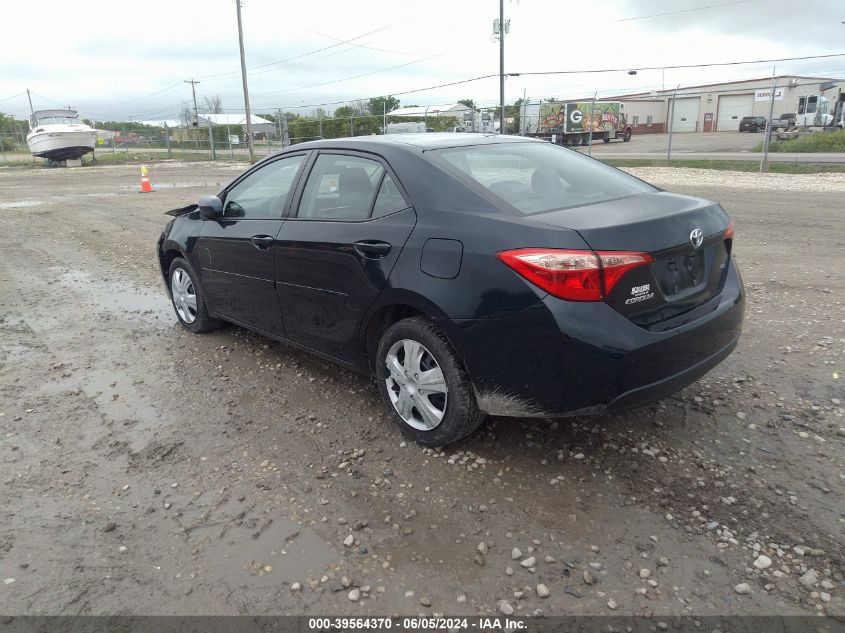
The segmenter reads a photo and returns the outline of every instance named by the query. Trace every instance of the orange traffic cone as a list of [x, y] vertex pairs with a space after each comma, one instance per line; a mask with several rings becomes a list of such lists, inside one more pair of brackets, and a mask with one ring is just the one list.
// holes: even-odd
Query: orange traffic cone
[[150, 180], [148, 176], [148, 168], [145, 166], [141, 166], [141, 180], [140, 191], [141, 193], [152, 192], [155, 190], [152, 188]]

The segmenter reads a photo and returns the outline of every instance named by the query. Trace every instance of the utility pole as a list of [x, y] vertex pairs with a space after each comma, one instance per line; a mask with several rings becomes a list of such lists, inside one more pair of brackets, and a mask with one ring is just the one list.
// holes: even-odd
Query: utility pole
[[673, 91], [673, 93], [669, 116], [669, 131], [667, 153], [667, 164], [671, 163], [671, 152], [675, 110], [677, 91], [679, 88], [679, 84]]
[[504, 134], [505, 130], [505, 90], [504, 59], [504, 45], [506, 26], [504, 19], [504, 0], [499, 0], [499, 26], [500, 78], [500, 134]]
[[185, 80], [184, 83], [190, 83], [192, 87], [193, 100], [194, 106], [194, 112], [195, 116], [193, 126], [198, 126], [198, 112], [196, 96], [195, 89], [195, 84], [202, 83], [192, 79], [190, 80]]
[[254, 150], [248, 89], [246, 66], [245, 57], [241, 13], [241, 0], [235, 0], [236, 4], [237, 17], [242, 78], [245, 108], [247, 137], [250, 163], [254, 163], [256, 159]]
[[214, 143], [212, 121], [209, 115], [207, 119], [208, 126], [209, 140], [211, 156], [211, 161], [216, 161], [216, 152]]
[[283, 134], [282, 125], [282, 119], [281, 110], [277, 108], [277, 114], [276, 118], [278, 130], [278, 133], [280, 141], [280, 148], [284, 148]]
[[769, 115], [765, 131], [764, 146], [760, 166], [760, 174], [765, 171], [772, 131], [771, 126], [771, 122], [773, 115], [774, 108], [775, 94], [777, 88], [776, 71], [776, 65], [773, 68], [771, 94]]

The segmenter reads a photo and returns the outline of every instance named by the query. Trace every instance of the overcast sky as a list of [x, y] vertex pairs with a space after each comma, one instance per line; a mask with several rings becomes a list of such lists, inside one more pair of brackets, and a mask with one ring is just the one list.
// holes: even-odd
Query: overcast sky
[[[4, 55], [0, 59], [0, 111], [23, 117], [30, 113], [23, 90], [32, 89], [35, 109], [72, 104], [86, 117], [102, 120], [156, 120], [176, 118], [182, 104], [192, 98], [186, 79], [197, 78], [197, 97], [220, 95], [225, 111], [243, 110], [238, 48], [235, 0], [163, 1], [43, 0], [37, 3], [18, 2], [3, 4]], [[243, 0], [244, 35], [253, 113], [300, 106], [306, 114], [315, 104], [394, 94], [498, 72], [498, 46], [492, 39], [492, 21], [498, 14], [498, 0], [428, 0], [421, 2], [362, 0]], [[845, 53], [845, 9], [830, 0], [593, 0], [574, 2], [555, 0], [505, 0], [505, 11], [512, 24], [506, 41], [506, 72], [520, 72], [664, 66]], [[600, 95], [771, 75], [772, 63], [690, 70], [642, 71], [633, 77], [624, 72], [508, 78], [505, 98], [578, 97], [598, 91]], [[403, 105], [448, 103], [460, 98], [472, 98], [484, 106], [498, 102], [498, 78], [398, 96]], [[778, 63], [777, 73], [845, 76], [845, 56], [820, 60]]]

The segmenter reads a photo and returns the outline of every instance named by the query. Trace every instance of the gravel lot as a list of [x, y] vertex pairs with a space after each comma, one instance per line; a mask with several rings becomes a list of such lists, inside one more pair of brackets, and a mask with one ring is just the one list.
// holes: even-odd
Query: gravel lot
[[156, 193], [138, 195], [138, 166], [0, 171], [0, 472], [0, 613], [11, 614], [392, 614], [540, 614], [822, 614], [845, 617], [843, 568], [845, 513], [845, 423], [843, 419], [845, 175], [793, 176], [649, 168], [630, 171], [660, 186], [719, 200], [736, 218], [736, 252], [748, 289], [746, 331], [738, 349], [724, 364], [676, 396], [625, 414], [555, 421], [491, 418], [480, 433], [440, 453], [407, 443], [389, 423], [370, 381], [232, 326], [197, 337], [176, 325], [154, 258], [154, 242], [168, 219], [161, 212], [215, 191], [242, 169], [243, 165], [174, 163], [155, 166], [151, 174]]

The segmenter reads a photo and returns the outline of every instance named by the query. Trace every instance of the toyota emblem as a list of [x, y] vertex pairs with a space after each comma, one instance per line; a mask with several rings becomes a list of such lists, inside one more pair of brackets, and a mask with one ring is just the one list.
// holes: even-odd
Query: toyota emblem
[[702, 245], [703, 241], [703, 233], [700, 228], [696, 228], [691, 231], [689, 236], [689, 240], [692, 246], [697, 249]]

